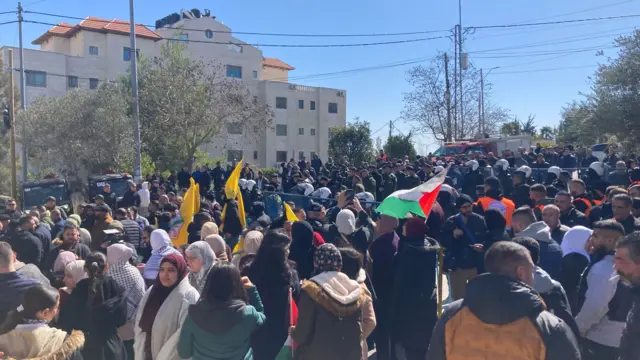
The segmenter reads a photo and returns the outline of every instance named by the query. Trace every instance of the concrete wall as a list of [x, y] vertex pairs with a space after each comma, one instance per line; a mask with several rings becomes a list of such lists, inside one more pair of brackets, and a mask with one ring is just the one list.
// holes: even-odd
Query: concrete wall
[[284, 82], [288, 82], [288, 70], [281, 69], [268, 66], [262, 66], [262, 75], [261, 80], [275, 81]]

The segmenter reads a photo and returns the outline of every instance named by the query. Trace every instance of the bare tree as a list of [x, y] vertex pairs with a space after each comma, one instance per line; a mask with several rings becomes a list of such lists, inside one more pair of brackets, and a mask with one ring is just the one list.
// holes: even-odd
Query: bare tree
[[[410, 69], [407, 73], [407, 80], [414, 89], [404, 94], [404, 103], [403, 116], [413, 127], [418, 132], [431, 134], [436, 140], [442, 141], [446, 140], [449, 123], [447, 116], [446, 81], [444, 67], [444, 56], [439, 56], [426, 66], [420, 65]], [[479, 131], [481, 114], [479, 104], [480, 98], [480, 71], [471, 67], [465, 71], [463, 86], [463, 99], [456, 102], [451, 98], [451, 132], [457, 138], [463, 138], [476, 135]], [[497, 132], [501, 124], [509, 119], [509, 111], [490, 101], [491, 83], [485, 80], [484, 89], [484, 103], [485, 131], [489, 133]], [[459, 117], [460, 101], [464, 110], [464, 127]], [[454, 84], [453, 73], [449, 73], [450, 83]], [[457, 113], [454, 109], [458, 109]]]

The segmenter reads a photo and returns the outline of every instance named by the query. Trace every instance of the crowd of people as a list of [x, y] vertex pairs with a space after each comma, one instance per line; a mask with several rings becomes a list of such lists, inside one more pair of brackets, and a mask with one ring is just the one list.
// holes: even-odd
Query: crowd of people
[[[175, 171], [166, 180], [157, 172], [138, 185], [132, 182], [126, 196], [117, 200], [108, 187], [77, 214], [67, 214], [51, 197], [41, 206], [20, 211], [12, 199], [0, 220], [0, 353], [10, 359], [263, 360], [368, 359], [371, 349], [379, 360], [436, 360], [468, 358], [627, 360], [639, 358], [640, 320], [640, 171], [631, 159], [611, 159], [618, 170], [605, 175], [603, 161], [590, 161], [581, 179], [572, 169], [570, 148], [561, 156], [554, 150], [539, 148], [498, 157], [470, 153], [463, 158], [443, 159], [430, 157], [391, 159], [381, 153], [373, 164], [313, 160], [285, 163], [269, 179], [245, 164], [239, 182], [243, 201], [225, 198], [224, 186], [234, 167]], [[428, 217], [416, 213], [401, 219], [379, 213], [365, 203], [384, 199], [395, 191], [417, 187], [444, 170], [448, 173]], [[311, 200], [305, 209], [287, 201], [270, 217], [265, 211], [265, 198], [283, 192], [335, 200], [336, 205]], [[180, 207], [192, 179], [200, 185], [201, 206], [192, 219], [182, 219]], [[437, 285], [446, 273], [451, 294], [440, 317]], [[541, 162], [547, 165], [544, 181], [537, 181], [531, 169]], [[188, 245], [174, 247], [174, 242], [183, 225], [188, 233]]]

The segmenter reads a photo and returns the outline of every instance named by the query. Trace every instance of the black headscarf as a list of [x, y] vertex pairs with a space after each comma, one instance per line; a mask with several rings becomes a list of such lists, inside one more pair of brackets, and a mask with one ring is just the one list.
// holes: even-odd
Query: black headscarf
[[308, 279], [311, 277], [313, 270], [313, 229], [309, 223], [305, 221], [297, 221], [292, 224], [291, 232], [292, 236], [292, 242], [290, 248], [290, 252], [289, 259], [293, 261], [297, 264], [297, 269], [300, 279]]

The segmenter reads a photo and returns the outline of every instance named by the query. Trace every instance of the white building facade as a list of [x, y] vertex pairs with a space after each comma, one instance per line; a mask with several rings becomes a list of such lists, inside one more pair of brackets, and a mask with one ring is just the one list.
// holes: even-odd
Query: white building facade
[[[346, 125], [346, 94], [345, 90], [313, 87], [288, 83], [288, 73], [293, 67], [278, 59], [264, 57], [261, 50], [233, 37], [231, 30], [206, 12], [202, 15], [196, 9], [171, 15], [157, 22], [158, 28], [154, 31], [142, 25], [136, 25], [137, 48], [140, 55], [148, 57], [159, 56], [162, 45], [169, 39], [184, 40], [190, 58], [207, 62], [216, 61], [226, 68], [227, 76], [241, 79], [260, 100], [270, 106], [274, 114], [272, 125], [257, 141], [248, 141], [249, 137], [230, 129], [202, 149], [214, 157], [222, 157], [230, 161], [244, 157], [246, 161], [265, 167], [273, 167], [278, 163], [303, 157], [311, 159], [314, 154], [326, 161], [328, 154], [329, 129]], [[40, 46], [40, 50], [25, 49], [26, 106], [41, 96], [62, 96], [71, 88], [94, 89], [103, 81], [114, 80], [126, 73], [130, 66], [130, 55], [129, 22], [88, 17], [77, 25], [60, 23], [32, 42]], [[9, 62], [8, 53], [9, 47], [1, 47], [0, 56], [6, 66]], [[18, 64], [19, 54], [18, 49], [14, 47], [14, 64]], [[14, 79], [19, 85], [19, 71], [14, 71]]]

